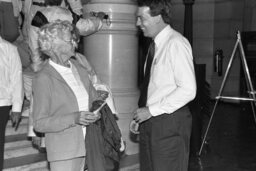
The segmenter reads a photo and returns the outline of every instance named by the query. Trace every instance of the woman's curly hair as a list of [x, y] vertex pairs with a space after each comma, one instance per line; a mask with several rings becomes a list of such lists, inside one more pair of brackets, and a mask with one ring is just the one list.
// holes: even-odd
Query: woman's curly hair
[[[80, 38], [79, 33], [76, 27], [68, 21], [66, 21], [56, 20], [56, 21], [49, 23], [41, 27], [39, 31], [38, 32], [38, 36], [39, 50], [46, 55], [41, 55], [42, 60], [44, 60], [48, 58], [51, 53], [52, 47], [54, 40], [58, 38], [63, 40], [65, 41], [69, 41], [74, 45], [72, 46], [77, 47], [78, 43]], [[69, 40], [67, 40], [67, 37], [69, 37]], [[71, 41], [70, 38], [70, 33], [71, 35]]]

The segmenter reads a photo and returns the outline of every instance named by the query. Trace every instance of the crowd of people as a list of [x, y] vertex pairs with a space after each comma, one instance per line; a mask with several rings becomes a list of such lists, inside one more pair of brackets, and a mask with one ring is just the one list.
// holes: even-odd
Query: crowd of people
[[[33, 143], [39, 146], [45, 146], [51, 171], [103, 171], [118, 170], [120, 157], [120, 152], [124, 150], [124, 144], [121, 133], [113, 115], [117, 113], [110, 88], [100, 80], [84, 55], [77, 51], [80, 35], [85, 36], [95, 33], [101, 29], [105, 13], [87, 18], [82, 17], [82, 5], [80, 0], [0, 0], [0, 111], [2, 119], [0, 125], [0, 148], [1, 156], [0, 170], [3, 170], [4, 136], [9, 114], [13, 125], [17, 130], [22, 115], [29, 117], [29, 130], [28, 136], [33, 136]], [[186, 171], [188, 168], [189, 148], [192, 119], [187, 104], [196, 97], [196, 85], [193, 61], [192, 50], [188, 40], [170, 26], [172, 13], [170, 0], [138, 0], [137, 21], [136, 25], [141, 29], [145, 37], [151, 38], [152, 42], [147, 53], [144, 68], [144, 77], [140, 88], [141, 92], [138, 107], [134, 113], [134, 121], [139, 124], [140, 166], [140, 171], [162, 171], [175, 170]]]

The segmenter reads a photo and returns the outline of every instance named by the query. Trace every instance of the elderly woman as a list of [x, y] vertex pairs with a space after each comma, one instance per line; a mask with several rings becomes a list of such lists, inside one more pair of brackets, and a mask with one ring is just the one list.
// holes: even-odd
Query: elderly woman
[[[101, 22], [103, 16], [86, 18], [82, 18], [81, 13], [82, 15], [82, 8], [80, 0], [33, 0], [33, 2], [45, 2], [43, 3], [35, 3], [38, 4], [44, 4], [44, 6], [35, 8], [35, 4], [31, 8], [31, 10], [26, 9], [31, 12], [30, 17], [28, 17], [28, 21], [26, 23], [27, 39], [26, 39], [29, 45], [29, 49], [31, 50], [31, 64], [24, 73], [24, 84], [26, 95], [26, 97], [29, 101], [31, 105], [33, 103], [33, 99], [31, 96], [32, 92], [31, 89], [32, 81], [34, 74], [34, 72], [38, 72], [43, 66], [45, 62], [41, 60], [39, 53], [38, 46], [38, 36], [37, 32], [41, 26], [49, 22], [52, 22], [56, 20], [66, 20], [76, 25], [79, 31], [82, 36], [86, 36], [100, 30], [99, 29], [102, 27], [102, 20]], [[28, 136], [32, 138], [32, 144], [40, 150], [38, 151], [44, 151], [44, 137], [38, 136], [34, 131], [32, 125], [33, 121], [29, 113], [29, 127]], [[72, 10], [65, 7], [63, 3], [67, 3], [71, 6]], [[27, 0], [24, 2], [30, 2], [30, 6], [28, 3], [27, 7], [31, 6], [31, 2], [31, 0]], [[33, 110], [30, 105], [28, 109], [30, 114], [32, 110]], [[76, 13], [71, 13], [74, 11]]]
[[104, 85], [100, 83], [95, 73], [84, 56], [75, 52], [78, 38], [77, 32], [73, 26], [67, 21], [58, 21], [47, 24], [40, 29], [38, 34], [39, 48], [42, 53], [41, 57], [46, 63], [41, 70], [38, 72], [33, 80], [33, 99], [34, 97], [33, 110], [34, 127], [37, 132], [45, 133], [47, 156], [50, 165], [51, 171], [80, 171], [84, 169], [85, 157], [85, 130], [87, 125], [93, 123], [99, 119], [99, 115], [89, 111], [92, 105], [92, 102], [100, 98], [106, 101], [110, 107], [113, 113], [116, 113], [109, 89]]

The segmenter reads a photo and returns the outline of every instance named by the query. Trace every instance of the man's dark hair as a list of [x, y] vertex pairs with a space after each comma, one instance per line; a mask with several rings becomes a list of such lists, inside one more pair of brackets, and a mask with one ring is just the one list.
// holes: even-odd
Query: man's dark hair
[[63, 0], [45, 0], [45, 4], [49, 6], [60, 6]]
[[141, 7], [146, 6], [150, 8], [150, 12], [151, 16], [154, 16], [161, 15], [165, 23], [170, 24], [171, 24], [171, 19], [172, 15], [171, 11], [172, 5], [171, 0], [138, 0], [138, 6]]

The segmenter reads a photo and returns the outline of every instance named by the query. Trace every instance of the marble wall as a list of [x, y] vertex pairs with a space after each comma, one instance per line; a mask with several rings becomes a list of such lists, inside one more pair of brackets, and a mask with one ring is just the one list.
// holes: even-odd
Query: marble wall
[[[229, 61], [237, 38], [237, 32], [238, 30], [242, 31], [255, 29], [255, 23], [256, 18], [255, 5], [256, 1], [252, 0], [195, 0], [195, 4], [193, 6], [193, 53], [196, 63], [201, 64], [206, 64], [206, 78], [211, 86], [211, 95], [213, 99], [218, 93]], [[239, 53], [236, 53], [235, 58], [228, 76], [224, 90], [222, 95], [235, 96], [239, 96], [239, 86], [240, 68]], [[182, 33], [183, 33], [184, 7], [182, 0], [173, 0], [174, 12], [173, 16], [174, 20], [173, 27]], [[217, 49], [222, 49], [224, 57], [223, 64], [223, 73], [221, 77], [214, 71], [213, 58]]]
[[245, 31], [256, 31], [256, 1], [254, 0], [245, 0], [244, 13], [244, 26], [243, 26]]

